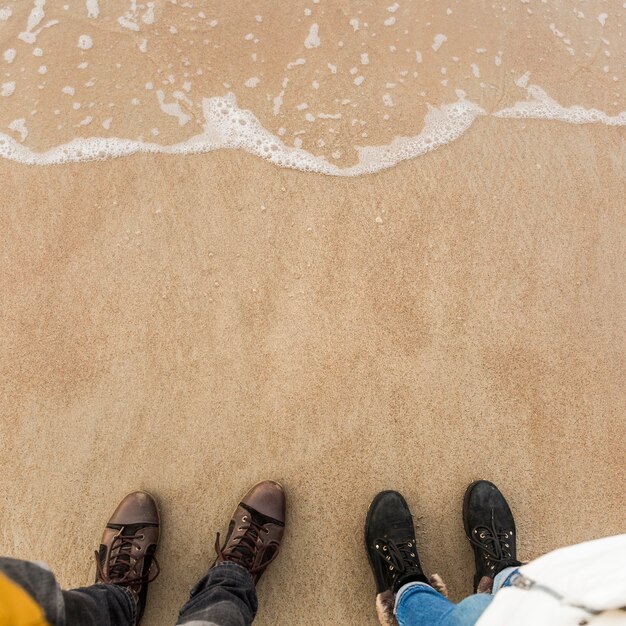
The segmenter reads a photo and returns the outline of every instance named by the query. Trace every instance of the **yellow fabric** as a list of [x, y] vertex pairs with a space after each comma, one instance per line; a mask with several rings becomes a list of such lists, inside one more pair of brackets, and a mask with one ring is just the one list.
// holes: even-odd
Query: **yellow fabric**
[[42, 609], [20, 586], [14, 583], [5, 576], [0, 573], [0, 626], [49, 626]]

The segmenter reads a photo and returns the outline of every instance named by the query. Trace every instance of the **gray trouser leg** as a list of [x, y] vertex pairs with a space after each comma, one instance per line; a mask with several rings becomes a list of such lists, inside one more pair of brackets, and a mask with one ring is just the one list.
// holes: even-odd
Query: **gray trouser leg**
[[238, 565], [230, 563], [224, 563], [209, 570], [206, 576], [201, 579], [192, 590], [190, 598], [180, 611], [178, 625], [195, 626], [249, 626], [254, 619], [257, 609], [257, 600], [254, 582], [250, 574], [243, 568]]

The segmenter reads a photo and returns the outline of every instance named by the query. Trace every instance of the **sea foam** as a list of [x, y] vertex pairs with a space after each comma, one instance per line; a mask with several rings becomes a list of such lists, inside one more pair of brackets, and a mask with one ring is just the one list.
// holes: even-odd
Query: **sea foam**
[[552, 98], [538, 85], [526, 85], [528, 75], [526, 74], [517, 81], [518, 86], [525, 88], [530, 99], [518, 102], [513, 106], [497, 111], [492, 115], [502, 118], [524, 118], [556, 120], [574, 124], [601, 123], [611, 126], [626, 126], [626, 110], [613, 116], [594, 108], [587, 108], [577, 105], [565, 107]]
[[438, 107], [429, 107], [422, 131], [414, 136], [397, 138], [387, 145], [358, 147], [359, 162], [355, 165], [342, 168], [304, 150], [287, 146], [276, 136], [265, 129], [251, 111], [240, 109], [233, 94], [224, 97], [204, 98], [202, 107], [205, 120], [203, 132], [181, 143], [164, 145], [127, 139], [98, 137], [80, 138], [42, 152], [33, 151], [6, 134], [0, 133], [0, 157], [30, 165], [46, 165], [85, 161], [102, 160], [139, 153], [187, 154], [202, 153], [220, 149], [240, 149], [270, 161], [278, 166], [338, 176], [356, 176], [389, 168], [402, 161], [416, 157], [454, 140], [467, 131], [477, 116], [485, 113], [479, 106], [460, 97], [458, 101]]
[[[110, 159], [138, 153], [191, 154], [204, 153], [220, 149], [236, 149], [246, 151], [282, 167], [337, 176], [356, 176], [375, 172], [390, 168], [402, 161], [417, 157], [457, 139], [469, 129], [476, 118], [487, 114], [481, 107], [465, 98], [463, 91], [457, 91], [458, 101], [437, 107], [429, 106], [421, 133], [407, 137], [397, 137], [387, 145], [357, 146], [358, 162], [350, 167], [341, 167], [298, 147], [287, 146], [281, 139], [264, 128], [253, 113], [237, 106], [235, 95], [231, 93], [224, 97], [203, 98], [202, 105], [204, 119], [203, 132], [179, 143], [167, 145], [128, 139], [99, 137], [79, 138], [42, 152], [34, 151], [10, 136], [0, 132], [0, 157], [29, 165], [46, 165]], [[578, 124], [598, 122], [613, 126], [626, 126], [626, 111], [612, 116], [593, 108], [589, 109], [579, 106], [564, 107], [550, 97], [537, 85], [527, 85], [527, 74], [518, 80], [518, 85], [526, 90], [530, 98], [490, 115], [501, 118], [529, 118], [555, 120]], [[182, 111], [168, 111], [179, 118]], [[177, 102], [166, 106], [179, 106]]]

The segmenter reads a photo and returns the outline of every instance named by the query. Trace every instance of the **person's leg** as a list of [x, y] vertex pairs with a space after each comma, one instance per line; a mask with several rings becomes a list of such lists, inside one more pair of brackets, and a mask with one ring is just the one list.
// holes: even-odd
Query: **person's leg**
[[470, 596], [457, 604], [451, 602], [428, 584], [414, 582], [402, 587], [396, 595], [395, 604], [395, 615], [400, 626], [473, 626], [492, 600], [492, 596], [488, 594], [477, 594]]
[[[404, 498], [398, 492], [386, 491], [377, 495], [370, 506], [365, 525], [365, 543], [376, 584], [378, 617], [383, 626], [395, 624], [394, 615], [400, 626], [473, 626], [493, 598], [490, 594], [482, 594], [471, 596], [457, 604], [452, 603], [434, 587], [436, 577], [428, 579], [423, 572], [417, 550], [412, 515]], [[439, 578], [439, 585], [443, 586]]]
[[35, 616], [38, 608], [51, 626], [137, 626], [145, 601], [150, 570], [153, 565], [159, 526], [155, 501], [147, 494], [139, 492], [128, 495], [117, 508], [106, 527], [99, 550], [96, 554], [97, 568], [96, 584], [78, 589], [63, 591], [50, 570], [41, 564], [7, 558], [0, 558], [0, 605], [7, 607], [12, 597], [15, 601], [11, 605], [28, 611]]
[[135, 604], [127, 589], [113, 585], [97, 584], [80, 589], [63, 591], [51, 571], [40, 564], [8, 558], [0, 558], [0, 574], [13, 586], [3, 585], [0, 605], [9, 606], [9, 599], [3, 594], [8, 594], [13, 597], [20, 596], [19, 602], [14, 604], [21, 611], [28, 611], [35, 615], [39, 608], [42, 615], [51, 626], [135, 626]]
[[[408, 505], [402, 495], [395, 491], [383, 491], [375, 497], [370, 505], [365, 522], [364, 543], [376, 585], [376, 610], [381, 624], [391, 624], [395, 623], [394, 614], [395, 596], [401, 588], [412, 583], [420, 583], [427, 587], [429, 582], [422, 569], [417, 550], [413, 519]], [[447, 602], [442, 595], [441, 599]]]
[[193, 588], [188, 602], [182, 607], [177, 624], [191, 626], [250, 626], [256, 614], [257, 608], [256, 584], [267, 567], [277, 556], [284, 530], [285, 518], [285, 495], [282, 486], [272, 481], [265, 481], [253, 487], [243, 498], [232, 517], [224, 545], [220, 546], [219, 533], [215, 545], [217, 557], [209, 571]]
[[512, 586], [519, 571], [519, 567], [515, 566], [511, 566], [504, 569], [497, 574], [494, 579], [491, 593], [494, 595], [502, 588]]

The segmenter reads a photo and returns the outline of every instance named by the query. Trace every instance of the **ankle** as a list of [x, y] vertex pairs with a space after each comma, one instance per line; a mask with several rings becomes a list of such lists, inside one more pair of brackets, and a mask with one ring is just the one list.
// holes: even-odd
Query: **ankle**
[[417, 582], [425, 584], [431, 586], [430, 582], [423, 572], [417, 571], [408, 572], [398, 577], [393, 586], [393, 593], [397, 594], [400, 589], [405, 585], [411, 583]]

